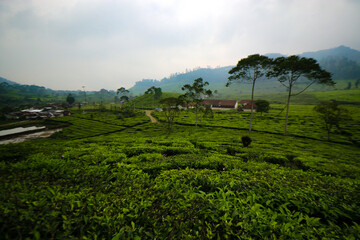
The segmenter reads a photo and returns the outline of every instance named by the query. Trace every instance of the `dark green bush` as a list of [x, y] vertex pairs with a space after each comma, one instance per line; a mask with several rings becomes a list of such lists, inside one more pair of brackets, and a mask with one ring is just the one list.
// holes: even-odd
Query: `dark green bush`
[[242, 138], [241, 139], [244, 147], [247, 147], [251, 144], [252, 140], [249, 136], [242, 136]]

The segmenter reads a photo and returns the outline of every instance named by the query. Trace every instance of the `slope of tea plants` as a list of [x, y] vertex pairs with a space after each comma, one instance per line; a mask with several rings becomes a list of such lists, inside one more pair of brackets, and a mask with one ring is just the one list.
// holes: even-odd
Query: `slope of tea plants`
[[[41, 139], [28, 142], [0, 146], [0, 235], [6, 239], [208, 239], [357, 239], [360, 234], [360, 174], [359, 147], [345, 140], [328, 142], [317, 136], [303, 137], [311, 132], [285, 137], [273, 130], [260, 125], [260, 118], [256, 123], [259, 129], [250, 133], [240, 127], [235, 128], [230, 124], [237, 123], [246, 126], [247, 119], [242, 120], [236, 113], [217, 113], [217, 121], [209, 120], [208, 126], [193, 127], [190, 123], [193, 116], [182, 116], [179, 121], [190, 125], [175, 125], [169, 136], [165, 125], [146, 122], [138, 124], [142, 116], [136, 117], [123, 124], [107, 114], [90, 115], [80, 115], [59, 119], [73, 124], [63, 133], [66, 138]], [[243, 147], [241, 139], [243, 135], [249, 135], [253, 141], [249, 147]], [[294, 124], [301, 127], [300, 118]], [[299, 116], [305, 115], [299, 109]], [[107, 125], [114, 129], [105, 129]]]
[[[295, 136], [321, 140], [327, 140], [327, 132], [323, 123], [315, 111], [313, 111], [314, 105], [291, 105], [290, 107], [288, 123], [288, 130], [289, 134]], [[213, 111], [214, 116], [212, 117], [201, 116], [199, 124], [205, 126], [212, 126], [225, 127], [244, 130], [248, 128], [250, 116], [250, 112], [237, 112], [233, 110], [227, 111]], [[265, 132], [277, 134], [282, 134], [284, 130], [285, 114], [285, 106], [280, 104], [271, 104], [272, 109], [267, 113], [262, 114], [256, 113], [252, 129], [257, 132]], [[340, 124], [341, 130], [341, 134], [335, 134], [331, 137], [334, 141], [346, 143], [360, 142], [360, 112], [358, 106], [348, 105], [344, 107], [351, 113], [352, 118], [351, 120], [345, 121]], [[195, 112], [190, 110], [191, 111], [182, 111], [178, 118], [175, 121], [179, 124], [195, 124]], [[162, 113], [153, 112], [152, 114], [160, 120], [165, 122], [165, 118]]]
[[66, 128], [61, 132], [56, 133], [52, 138], [59, 138], [76, 139], [107, 134], [124, 130], [127, 127], [131, 127], [149, 122], [149, 118], [142, 114], [135, 117], [119, 119], [114, 113], [110, 112], [97, 112], [93, 113], [82, 114], [80, 113], [65, 117], [52, 119], [52, 121], [62, 122], [70, 124], [70, 126]]

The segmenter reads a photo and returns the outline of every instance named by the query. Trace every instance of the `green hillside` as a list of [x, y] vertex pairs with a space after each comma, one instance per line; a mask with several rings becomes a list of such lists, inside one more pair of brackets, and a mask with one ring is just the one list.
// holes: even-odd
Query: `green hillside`
[[[249, 113], [232, 111], [215, 112], [214, 118], [202, 118], [198, 128], [194, 126], [194, 112], [182, 111], [170, 136], [165, 124], [151, 123], [144, 114], [119, 120], [113, 112], [86, 113], [50, 120], [61, 124], [68, 123], [69, 127], [50, 138], [0, 146], [0, 235], [5, 239], [239, 239], [357, 239], [360, 234], [360, 178], [359, 147], [356, 143], [359, 139], [360, 123], [359, 106], [347, 106], [354, 113], [352, 121], [341, 123], [342, 132], [332, 132], [332, 141], [326, 141], [326, 131], [310, 105], [292, 105], [289, 120], [289, 137], [281, 135], [285, 115], [275, 108], [263, 116], [255, 115], [254, 131], [248, 133]], [[252, 142], [249, 147], [243, 147], [241, 136], [251, 136]], [[163, 113], [155, 113], [158, 119], [163, 121]]]
[[[352, 90], [344, 90], [322, 91], [311, 91], [305, 92], [297, 96], [291, 97], [291, 104], [309, 104], [311, 105], [319, 103], [321, 101], [336, 101], [342, 104], [351, 104], [360, 105], [360, 89], [356, 89]], [[287, 95], [287, 93], [283, 92], [284, 93], [268, 94], [260, 94], [255, 97], [255, 99], [264, 99], [269, 101], [273, 103], [285, 103]], [[246, 94], [248, 95], [243, 95], [245, 99], [249, 99], [251, 94]]]
[[159, 99], [155, 99], [154, 96], [154, 94], [145, 94], [134, 99], [129, 103], [126, 105], [133, 106], [135, 103], [135, 107], [138, 108], [156, 108], [161, 107], [161, 104], [159, 102], [161, 99], [171, 97], [177, 97], [181, 94], [177, 93], [163, 92], [160, 98]]

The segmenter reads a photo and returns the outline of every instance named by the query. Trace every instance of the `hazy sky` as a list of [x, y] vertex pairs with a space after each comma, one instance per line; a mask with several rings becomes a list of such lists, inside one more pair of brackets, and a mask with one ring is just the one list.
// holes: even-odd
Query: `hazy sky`
[[274, 52], [286, 54], [295, 54], [345, 45], [360, 50], [360, 0], [194, 0], [43, 0], [0, 0], [0, 76], [24, 84], [34, 84], [60, 90], [78, 90], [85, 84], [86, 90], [115, 89], [123, 86], [128, 88], [144, 78], [160, 79], [176, 72], [180, 72], [198, 67], [235, 65], [239, 59], [255, 53], [264, 54]]

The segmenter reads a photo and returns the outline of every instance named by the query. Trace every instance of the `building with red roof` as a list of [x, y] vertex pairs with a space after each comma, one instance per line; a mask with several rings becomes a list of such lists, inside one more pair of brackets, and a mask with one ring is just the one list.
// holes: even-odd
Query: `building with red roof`
[[238, 101], [236, 100], [219, 100], [209, 99], [205, 99], [202, 103], [203, 106], [210, 106], [211, 108], [226, 109], [237, 109], [238, 105]]

